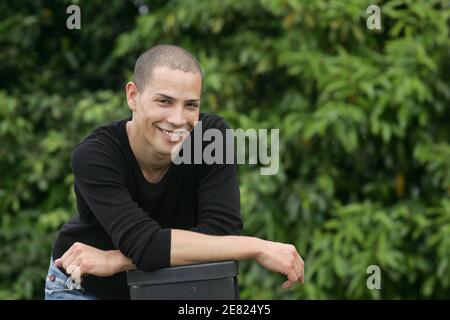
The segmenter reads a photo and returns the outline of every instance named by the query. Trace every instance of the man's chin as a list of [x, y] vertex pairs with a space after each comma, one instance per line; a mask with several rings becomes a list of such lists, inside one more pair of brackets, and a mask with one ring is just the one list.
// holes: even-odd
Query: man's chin
[[181, 147], [182, 143], [183, 142], [178, 142], [180, 143], [174, 143], [171, 145], [160, 145], [158, 146], [160, 147], [155, 150], [162, 156], [172, 157], [174, 154], [178, 153]]
[[157, 151], [161, 156], [168, 157], [170, 158], [171, 157], [175, 154], [179, 152], [181, 146], [181, 142], [180, 144], [175, 145], [172, 147], [158, 148]]
[[158, 154], [160, 154], [162, 156], [170, 157], [172, 153], [171, 154], [171, 150], [164, 149], [161, 149], [157, 150]]

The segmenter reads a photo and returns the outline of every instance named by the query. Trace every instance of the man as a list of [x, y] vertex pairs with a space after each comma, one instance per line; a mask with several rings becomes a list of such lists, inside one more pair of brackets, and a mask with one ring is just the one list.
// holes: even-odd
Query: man
[[75, 179], [74, 186], [79, 214], [62, 227], [54, 244], [48, 277], [46, 283], [46, 299], [130, 299], [124, 271], [135, 269], [150, 270], [172, 266], [215, 261], [253, 259], [269, 270], [285, 274], [288, 278], [282, 287], [289, 288], [296, 282], [304, 282], [303, 261], [294, 246], [239, 235], [242, 229], [240, 213], [240, 197], [235, 164], [173, 164], [172, 155], [193, 132], [197, 121], [202, 121], [202, 129], [216, 128], [224, 133], [228, 127], [224, 120], [218, 116], [200, 113], [200, 103], [202, 76], [200, 65], [190, 53], [180, 47], [169, 45], [159, 45], [143, 53], [136, 62], [133, 81], [126, 84], [127, 103], [132, 112], [132, 117], [107, 124], [98, 128], [74, 148], [72, 155], [72, 166]]

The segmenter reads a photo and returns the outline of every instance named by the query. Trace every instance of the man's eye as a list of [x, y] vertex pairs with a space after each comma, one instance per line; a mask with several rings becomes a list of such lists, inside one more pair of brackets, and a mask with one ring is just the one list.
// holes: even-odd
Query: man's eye
[[192, 104], [187, 104], [188, 107], [198, 108], [198, 104], [194, 103], [190, 103]]
[[167, 104], [170, 102], [168, 100], [160, 99], [162, 100], [158, 100], [158, 102], [163, 104]]

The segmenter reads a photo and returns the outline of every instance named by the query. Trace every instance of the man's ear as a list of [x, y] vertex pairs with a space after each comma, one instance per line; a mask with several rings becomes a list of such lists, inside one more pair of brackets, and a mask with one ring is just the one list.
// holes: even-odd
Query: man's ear
[[136, 111], [136, 108], [137, 100], [139, 92], [137, 87], [135, 83], [133, 82], [128, 82], [125, 87], [126, 91], [127, 102], [129, 107], [132, 111]]

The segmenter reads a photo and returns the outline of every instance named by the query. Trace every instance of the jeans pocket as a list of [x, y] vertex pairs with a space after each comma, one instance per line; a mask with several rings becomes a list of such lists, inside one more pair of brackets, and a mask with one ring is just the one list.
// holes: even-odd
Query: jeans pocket
[[49, 268], [48, 273], [45, 284], [45, 300], [60, 299], [79, 299], [85, 293], [85, 289], [79, 285], [76, 285], [72, 279], [68, 277], [56, 267], [52, 259], [51, 259]]

